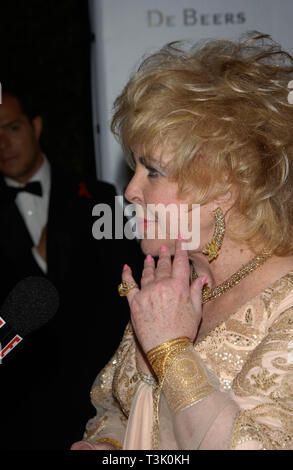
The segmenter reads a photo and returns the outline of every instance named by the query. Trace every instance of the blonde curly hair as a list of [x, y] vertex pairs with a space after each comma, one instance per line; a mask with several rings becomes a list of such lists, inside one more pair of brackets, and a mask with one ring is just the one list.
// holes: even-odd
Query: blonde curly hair
[[187, 191], [193, 194], [192, 202], [204, 204], [235, 187], [238, 195], [236, 203], [237, 223], [231, 231], [234, 238], [248, 242], [252, 247], [263, 246], [280, 256], [293, 254], [293, 106], [288, 103], [288, 83], [293, 75], [293, 58], [267, 35], [251, 31], [238, 42], [223, 40], [212, 40], [191, 45], [185, 42], [170, 43], [157, 52], [143, 59], [138, 71], [132, 76], [121, 94], [115, 101], [111, 130], [122, 144], [131, 167], [133, 162], [132, 151], [137, 145], [142, 150], [145, 158], [150, 159], [156, 148], [171, 149], [174, 156], [168, 165], [168, 176], [178, 182], [180, 194]]

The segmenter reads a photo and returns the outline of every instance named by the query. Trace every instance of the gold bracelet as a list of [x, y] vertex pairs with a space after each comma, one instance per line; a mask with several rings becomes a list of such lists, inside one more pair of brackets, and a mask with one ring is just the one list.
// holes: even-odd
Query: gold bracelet
[[204, 368], [200, 362], [190, 340], [186, 337], [181, 337], [165, 342], [149, 351], [147, 355], [149, 361], [158, 379], [159, 388], [162, 388], [166, 397], [168, 403], [172, 411], [176, 413], [185, 408], [197, 402], [214, 391], [214, 389], [209, 383]]
[[170, 365], [175, 357], [190, 344], [189, 338], [185, 337], [178, 338], [167, 341], [152, 349], [147, 353], [147, 357], [149, 362], [157, 377], [159, 384], [162, 384], [167, 370]]
[[170, 408], [175, 414], [202, 399], [214, 391], [214, 389], [209, 383], [203, 367], [202, 367], [191, 342], [188, 337], [181, 337], [163, 343], [147, 352], [147, 358], [155, 373], [158, 380], [158, 384], [153, 391], [154, 417], [152, 440], [152, 449], [159, 449], [159, 405], [161, 390], [163, 390]]
[[181, 337], [167, 341], [152, 349], [147, 354], [147, 358], [158, 379], [158, 385], [153, 390], [153, 396], [154, 418], [152, 434], [152, 449], [159, 449], [159, 403], [162, 386], [166, 372], [174, 357], [190, 344], [190, 340], [186, 337]]
[[111, 438], [101, 438], [96, 441], [95, 440], [95, 444], [104, 443], [108, 443], [112, 445], [118, 450], [123, 450], [123, 448], [121, 444], [116, 440]]
[[171, 410], [176, 413], [198, 402], [216, 390], [208, 382], [207, 375], [205, 371], [205, 368], [194, 349], [192, 343], [188, 347], [181, 351], [176, 355], [165, 374], [163, 386], [163, 390], [168, 403]]

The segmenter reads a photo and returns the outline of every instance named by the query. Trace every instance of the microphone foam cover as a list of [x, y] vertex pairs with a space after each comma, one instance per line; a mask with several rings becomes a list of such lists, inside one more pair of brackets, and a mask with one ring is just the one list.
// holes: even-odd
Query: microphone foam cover
[[58, 309], [59, 305], [59, 298], [57, 290], [49, 280], [44, 277], [37, 277], [31, 276], [20, 281], [9, 294], [2, 306], [0, 312], [0, 316], [19, 334], [23, 337], [42, 326], [46, 323], [54, 316]]

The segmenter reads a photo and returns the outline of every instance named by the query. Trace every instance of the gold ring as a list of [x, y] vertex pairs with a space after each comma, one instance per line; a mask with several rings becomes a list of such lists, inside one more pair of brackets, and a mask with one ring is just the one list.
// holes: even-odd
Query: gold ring
[[122, 298], [122, 296], [126, 296], [130, 291], [132, 289], [138, 285], [124, 281], [120, 284], [119, 283], [118, 290], [119, 294]]

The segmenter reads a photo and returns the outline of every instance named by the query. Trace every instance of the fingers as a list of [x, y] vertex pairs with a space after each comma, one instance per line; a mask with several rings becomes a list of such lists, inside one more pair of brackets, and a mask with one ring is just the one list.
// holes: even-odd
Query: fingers
[[[161, 246], [158, 261], [156, 266], [153, 258], [151, 255], [147, 255], [144, 262], [144, 266], [141, 279], [141, 287], [143, 288], [155, 281], [172, 277], [186, 281], [189, 285], [190, 268], [187, 253], [181, 246], [181, 240], [176, 241], [176, 248], [174, 260], [172, 264], [169, 248], [164, 245]], [[122, 275], [122, 280], [134, 284], [136, 284], [132, 276], [131, 269], [125, 264]], [[130, 292], [127, 295], [128, 300], [131, 301], [131, 299], [137, 292], [139, 288], [132, 288]]]
[[172, 268], [170, 253], [169, 249], [165, 245], [161, 245], [160, 252], [156, 268], [155, 262], [151, 255], [147, 255], [144, 262], [144, 268], [142, 274], [141, 282], [141, 286], [144, 287], [156, 280], [161, 280], [159, 279], [167, 278], [171, 276]]
[[139, 290], [139, 289], [132, 275], [132, 273], [131, 269], [128, 265], [124, 265], [122, 273], [122, 281], [126, 281], [128, 283], [133, 284], [136, 286], [132, 288], [131, 288], [128, 293], [127, 295], [127, 299], [129, 303], [133, 300], [131, 299], [136, 295]]
[[96, 449], [95, 445], [90, 443], [91, 442], [83, 441], [80, 441], [73, 443], [70, 449], [71, 450], [75, 451], [76, 450], [94, 450]]
[[173, 263], [172, 277], [177, 279], [179, 280], [180, 279], [184, 281], [189, 283], [190, 272], [190, 268], [187, 251], [182, 249], [182, 239], [178, 238], [175, 245], [175, 254], [174, 258]]
[[155, 262], [151, 255], [147, 255], [144, 262], [144, 268], [142, 274], [141, 283], [141, 287], [144, 287], [155, 280]]
[[205, 277], [200, 277], [193, 281], [190, 287], [190, 291], [191, 299], [193, 304], [195, 308], [200, 308], [202, 304], [202, 293], [203, 287], [207, 280], [207, 276], [203, 276]]
[[160, 249], [159, 259], [158, 259], [156, 272], [155, 273], [156, 280], [162, 279], [166, 278], [171, 277], [172, 270], [172, 266], [169, 248], [164, 245], [162, 245]]

